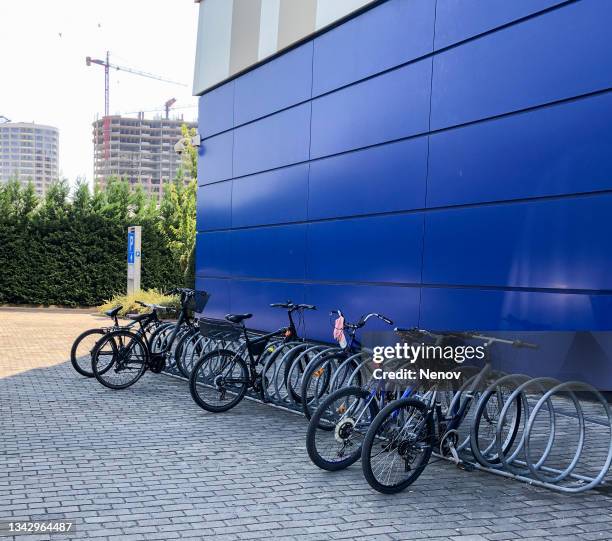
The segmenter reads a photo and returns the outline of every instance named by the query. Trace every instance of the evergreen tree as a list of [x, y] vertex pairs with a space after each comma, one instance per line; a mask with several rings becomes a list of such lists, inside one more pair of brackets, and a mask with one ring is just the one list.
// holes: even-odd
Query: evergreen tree
[[0, 302], [37, 304], [80, 305], [96, 305], [126, 289], [126, 230], [129, 225], [141, 225], [143, 237], [142, 288], [168, 289], [184, 283], [184, 252], [188, 251], [188, 237], [184, 237], [185, 224], [195, 223], [195, 190], [171, 183], [164, 201], [158, 205], [156, 196], [150, 197], [138, 186], [133, 192], [126, 181], [112, 178], [105, 189], [95, 187], [92, 194], [86, 182], [79, 181], [71, 195], [66, 181], [59, 181], [51, 185], [43, 199], [39, 200], [31, 184], [24, 186], [16, 178], [0, 187]]

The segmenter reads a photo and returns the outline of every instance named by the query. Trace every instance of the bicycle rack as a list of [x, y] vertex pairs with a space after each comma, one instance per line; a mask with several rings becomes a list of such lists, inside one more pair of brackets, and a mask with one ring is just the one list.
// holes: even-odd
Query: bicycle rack
[[[579, 493], [605, 484], [605, 477], [612, 463], [612, 412], [605, 398], [592, 385], [577, 381], [563, 382], [550, 378], [532, 378], [523, 374], [500, 375], [483, 390], [479, 390], [461, 427], [456, 449], [462, 462], [476, 469], [564, 493]], [[299, 390], [301, 381], [298, 362], [311, 360], [338, 347], [330, 344], [307, 340], [288, 343], [271, 342], [263, 356], [264, 378], [267, 382], [266, 400], [270, 405], [296, 413], [301, 411], [299, 405], [292, 401], [287, 385]], [[207, 318], [200, 326], [205, 353], [219, 347], [238, 350], [244, 346], [244, 338], [225, 322]], [[357, 384], [357, 380], [365, 381], [371, 374], [371, 357], [366, 350], [351, 355], [333, 372], [329, 385], [333, 388]], [[183, 379], [175, 365], [170, 365], [165, 373]], [[448, 396], [448, 408], [452, 409], [453, 401], [460, 399], [460, 391]], [[257, 393], [250, 392], [247, 398], [260, 401]], [[385, 368], [393, 366], [392, 360], [382, 363]], [[453, 461], [452, 457], [441, 455], [437, 452], [438, 457]], [[488, 412], [478, 417], [480, 408]]]
[[[606, 399], [591, 385], [578, 381], [562, 382], [549, 378], [533, 378], [520, 374], [501, 376], [481, 393], [478, 402], [472, 406], [464, 425], [469, 423], [469, 435], [464, 431], [459, 440], [464, 442], [458, 448], [462, 461], [477, 469], [511, 478], [564, 493], [578, 493], [602, 485], [612, 462], [612, 414]], [[493, 409], [487, 408], [491, 399], [496, 404]], [[487, 410], [483, 416], [478, 416], [479, 409]], [[482, 433], [488, 427], [488, 437]]]

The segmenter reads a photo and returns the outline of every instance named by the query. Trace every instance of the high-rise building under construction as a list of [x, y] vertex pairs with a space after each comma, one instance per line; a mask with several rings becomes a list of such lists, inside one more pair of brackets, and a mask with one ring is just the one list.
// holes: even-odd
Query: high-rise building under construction
[[[142, 185], [147, 193], [160, 196], [162, 192], [162, 185], [175, 179], [182, 157], [174, 152], [174, 145], [182, 137], [181, 128], [184, 123], [190, 128], [197, 126], [195, 122], [186, 122], [182, 120], [161, 118], [147, 119], [140, 113], [137, 118], [118, 116], [107, 116], [93, 122], [94, 162], [94, 180], [97, 185], [104, 186], [111, 177], [118, 177], [127, 180], [131, 186]], [[190, 181], [189, 171], [184, 168], [184, 179]]]

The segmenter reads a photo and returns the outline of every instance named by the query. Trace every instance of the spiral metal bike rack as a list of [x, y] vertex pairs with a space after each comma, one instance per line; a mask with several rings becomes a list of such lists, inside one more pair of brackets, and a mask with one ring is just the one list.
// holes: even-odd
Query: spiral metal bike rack
[[[603, 485], [612, 461], [612, 413], [606, 398], [591, 385], [578, 381], [561, 382], [552, 378], [531, 378], [522, 374], [500, 376], [481, 393], [477, 402], [472, 405], [474, 413], [470, 423], [468, 440], [458, 439], [464, 442], [458, 446], [462, 462], [474, 468], [564, 493], [578, 493]], [[483, 426], [489, 426], [489, 437], [483, 436]]]
[[[466, 417], [457, 432], [456, 450], [462, 464], [472, 468], [564, 493], [580, 493], [605, 484], [605, 478], [612, 463], [612, 411], [605, 397], [591, 385], [577, 381], [561, 382], [552, 378], [533, 378], [524, 374], [505, 374], [493, 373], [484, 389], [477, 391]], [[264, 402], [288, 411], [300, 412], [303, 397], [299, 396], [302, 378], [307, 367], [323, 361], [322, 367], [331, 367], [325, 391], [317, 389], [312, 399], [316, 404], [331, 391], [371, 381], [373, 367], [392, 370], [396, 361], [390, 358], [374, 366], [372, 362], [372, 352], [364, 349], [348, 356], [338, 364], [334, 352], [340, 351], [337, 346], [308, 340], [290, 342], [272, 341], [262, 358], [262, 378]], [[201, 324], [201, 334], [191, 337], [182, 353], [184, 365], [193, 366], [199, 357], [217, 348], [229, 349], [238, 352], [245, 347], [244, 338], [234, 332], [225, 322], [208, 320]], [[449, 412], [458, 405], [476, 374], [471, 374], [467, 366], [465, 382], [456, 390], [439, 390]], [[176, 363], [171, 363], [165, 371], [171, 376], [182, 377], [176, 368]], [[246, 398], [260, 401], [260, 394], [251, 392]], [[455, 458], [437, 453], [438, 457], [457, 462]]]

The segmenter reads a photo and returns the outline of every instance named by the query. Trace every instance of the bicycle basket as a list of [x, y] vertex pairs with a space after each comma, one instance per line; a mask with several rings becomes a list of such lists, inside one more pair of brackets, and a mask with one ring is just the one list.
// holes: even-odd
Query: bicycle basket
[[226, 321], [208, 318], [200, 318], [199, 323], [200, 333], [204, 336], [213, 338], [217, 340], [235, 341], [240, 338], [242, 331], [241, 327]]
[[194, 295], [190, 299], [188, 304], [188, 308], [191, 313], [193, 313], [195, 318], [201, 318], [205, 308], [210, 298], [210, 294], [205, 291], [196, 291]]

